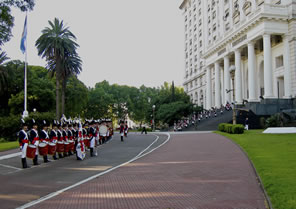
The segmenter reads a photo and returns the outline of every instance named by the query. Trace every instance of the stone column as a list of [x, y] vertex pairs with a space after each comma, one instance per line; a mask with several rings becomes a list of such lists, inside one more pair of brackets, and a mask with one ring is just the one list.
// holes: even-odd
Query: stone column
[[269, 34], [264, 34], [263, 37], [264, 58], [264, 87], [265, 93], [264, 98], [274, 98], [273, 89], [273, 84], [272, 69], [272, 65], [271, 46], [271, 35]]
[[212, 106], [212, 92], [211, 77], [211, 71], [210, 67], [207, 67], [206, 72], [206, 78], [207, 82], [206, 87], [206, 97], [207, 95], [206, 102], [206, 109], [210, 109]]
[[255, 80], [255, 67], [256, 69], [255, 60], [255, 53], [254, 44], [255, 43], [251, 42], [249, 43], [248, 44], [248, 80], [249, 92], [249, 96], [248, 100], [249, 102], [253, 102], [258, 100], [256, 97]]
[[220, 84], [220, 67], [218, 62], [215, 62], [215, 106], [216, 108], [220, 108], [221, 106], [221, 96], [220, 89], [221, 91]]
[[290, 51], [289, 40], [289, 36], [285, 35], [283, 36], [284, 48], [284, 82], [284, 87], [285, 91], [284, 98], [291, 98], [291, 74], [290, 67], [291, 69], [290, 62]]
[[228, 55], [224, 57], [224, 90], [223, 90], [225, 97], [225, 105], [227, 102], [231, 103], [231, 92], [227, 93], [226, 89], [227, 90], [230, 90], [230, 80], [229, 63], [229, 57]]
[[222, 105], [226, 104], [225, 99], [225, 95], [224, 90], [225, 92], [224, 81], [224, 70], [225, 69], [221, 68], [220, 73], [220, 77], [221, 87], [220, 91], [221, 97], [221, 101]]
[[235, 100], [237, 103], [238, 104], [242, 104], [242, 87], [241, 70], [241, 53], [239, 49], [235, 50]]

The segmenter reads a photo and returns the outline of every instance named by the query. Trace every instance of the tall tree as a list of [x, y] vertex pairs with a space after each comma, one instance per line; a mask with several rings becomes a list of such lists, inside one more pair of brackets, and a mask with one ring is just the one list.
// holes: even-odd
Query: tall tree
[[76, 38], [75, 36], [69, 29], [69, 28], [64, 25], [63, 21], [61, 21], [56, 17], [53, 22], [48, 21], [50, 27], [46, 27], [42, 32], [42, 34], [37, 40], [35, 44], [38, 50], [38, 55], [46, 59], [48, 63], [47, 66], [48, 70], [56, 74], [56, 116], [58, 120], [60, 117], [60, 84], [63, 79], [63, 73], [65, 60], [67, 56], [76, 54], [76, 50], [79, 45], [75, 42]]
[[7, 56], [5, 52], [1, 52], [0, 55], [0, 94], [1, 96], [7, 86], [8, 75], [6, 67], [3, 65], [5, 61], [9, 59]]
[[12, 36], [12, 28], [14, 25], [14, 18], [11, 13], [11, 7], [16, 7], [20, 9], [22, 11], [32, 10], [34, 6], [35, 5], [34, 0], [1, 0], [0, 3], [0, 46], [4, 44], [5, 42], [9, 41]]
[[66, 54], [66, 55], [63, 61], [62, 81], [62, 114], [66, 113], [65, 112], [65, 95], [66, 91], [67, 83], [68, 78], [72, 75], [76, 77], [82, 70], [82, 61], [78, 55], [79, 54], [73, 53], [75, 54]]

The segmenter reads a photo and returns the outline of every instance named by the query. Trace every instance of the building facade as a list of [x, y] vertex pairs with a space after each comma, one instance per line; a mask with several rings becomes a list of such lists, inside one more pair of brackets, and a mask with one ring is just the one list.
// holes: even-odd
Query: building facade
[[185, 66], [184, 89], [190, 96], [193, 102], [207, 109], [214, 107], [218, 108], [228, 102], [238, 104], [258, 102], [263, 99], [290, 99], [295, 97], [296, 91], [296, 0], [184, 0], [180, 7], [182, 11], [184, 19], [185, 39]]

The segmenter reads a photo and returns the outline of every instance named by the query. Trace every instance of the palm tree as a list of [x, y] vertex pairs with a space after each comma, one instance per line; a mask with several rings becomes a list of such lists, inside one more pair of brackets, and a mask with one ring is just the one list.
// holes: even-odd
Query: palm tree
[[63, 21], [58, 21], [60, 20], [55, 17], [54, 22], [48, 21], [50, 26], [42, 30], [42, 34], [37, 40], [35, 44], [38, 50], [38, 55], [46, 59], [47, 63], [47, 69], [56, 75], [56, 116], [58, 120], [60, 117], [60, 94], [59, 96], [60, 90], [60, 83], [62, 80], [63, 65], [66, 55], [76, 54], [76, 50], [79, 45], [75, 42], [76, 38], [74, 34], [69, 30], [69, 28], [64, 26]]
[[72, 75], [77, 76], [82, 70], [82, 61], [79, 56], [75, 53], [76, 54], [67, 55], [64, 60], [64, 69], [62, 73], [62, 114], [66, 113], [65, 112], [65, 99], [66, 85], [68, 78]]
[[[71, 75], [76, 76], [82, 71], [82, 61], [78, 55], [79, 54], [70, 54], [66, 53], [62, 64], [63, 68], [61, 73], [62, 87], [62, 114], [66, 113], [65, 112], [65, 96], [67, 80]], [[50, 69], [55, 69], [56, 64], [54, 60], [50, 62], [49, 61], [48, 65]]]
[[5, 61], [9, 59], [6, 54], [5, 52], [1, 52], [0, 55], [0, 93], [4, 93], [3, 92], [7, 86], [8, 82], [8, 73], [6, 68], [3, 64]]

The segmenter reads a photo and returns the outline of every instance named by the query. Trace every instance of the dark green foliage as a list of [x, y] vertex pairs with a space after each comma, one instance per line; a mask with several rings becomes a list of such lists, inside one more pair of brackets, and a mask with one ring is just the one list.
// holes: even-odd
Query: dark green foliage
[[222, 132], [224, 132], [226, 123], [222, 123], [218, 125], [218, 130]]
[[238, 125], [233, 125], [232, 128], [232, 133], [235, 134], [243, 134], [244, 132], [244, 126], [240, 124], [236, 124]]
[[11, 13], [11, 7], [16, 7], [20, 9], [21, 11], [32, 10], [34, 6], [35, 5], [34, 0], [1, 0], [0, 3], [0, 46], [4, 44], [5, 42], [9, 41], [12, 36], [12, 29], [14, 25], [14, 18]]
[[271, 127], [282, 127], [283, 125], [283, 121], [280, 114], [277, 114], [273, 115], [266, 120], [265, 126], [266, 128]]
[[[17, 140], [17, 134], [18, 132], [21, 128], [21, 115], [9, 115], [11, 116], [4, 117], [0, 117], [0, 138], [3, 138], [8, 141], [13, 141]], [[30, 113], [30, 116], [25, 120], [29, 123], [29, 125], [32, 118], [34, 118], [39, 125], [41, 125], [42, 121], [45, 120], [48, 122], [52, 123], [55, 117], [55, 114], [51, 112], [45, 112], [41, 113], [37, 112], [35, 113]], [[29, 126], [29, 128], [31, 128], [30, 124]]]
[[220, 125], [219, 123], [218, 129], [219, 131], [228, 133], [233, 134], [243, 134], [244, 132], [244, 126], [240, 124], [234, 125], [233, 124], [221, 123]]

